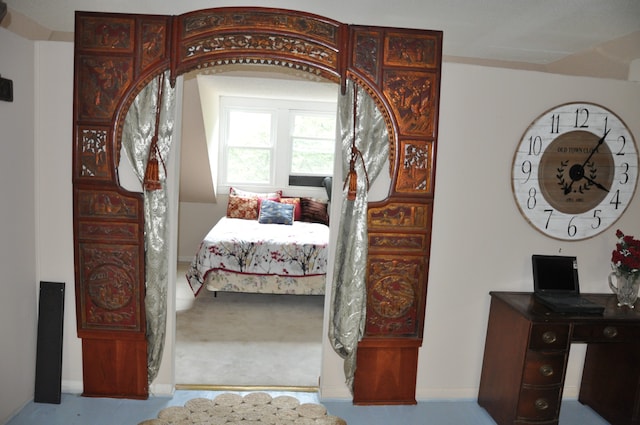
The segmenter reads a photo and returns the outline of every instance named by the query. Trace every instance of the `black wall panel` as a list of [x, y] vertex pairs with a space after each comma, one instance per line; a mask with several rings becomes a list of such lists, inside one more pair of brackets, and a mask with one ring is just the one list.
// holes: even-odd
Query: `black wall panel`
[[36, 377], [34, 401], [36, 402], [60, 404], [61, 400], [62, 347], [63, 336], [64, 297], [65, 283], [40, 282], [40, 291], [38, 325], [36, 361]]

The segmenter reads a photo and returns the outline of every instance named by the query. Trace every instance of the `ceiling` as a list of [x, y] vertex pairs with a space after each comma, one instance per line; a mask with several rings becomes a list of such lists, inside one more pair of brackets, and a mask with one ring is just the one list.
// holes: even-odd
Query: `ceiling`
[[[546, 70], [561, 72], [563, 68], [574, 66], [577, 75], [585, 60], [603, 69], [594, 73], [607, 73], [606, 67], [620, 67], [613, 78], [627, 79], [630, 62], [640, 57], [640, 0], [370, 0], [308, 0], [304, 2], [293, 0], [253, 0], [239, 4], [237, 0], [108, 0], [3, 0], [10, 7], [5, 21], [10, 20], [12, 13], [22, 15], [51, 31], [50, 39], [62, 39], [63, 35], [73, 32], [75, 10], [89, 11], [178, 15], [192, 10], [240, 5], [292, 9], [315, 13], [344, 23], [441, 30], [444, 34], [443, 54], [458, 61], [475, 62], [497, 62], [504, 66]], [[3, 26], [10, 28], [4, 21]]]

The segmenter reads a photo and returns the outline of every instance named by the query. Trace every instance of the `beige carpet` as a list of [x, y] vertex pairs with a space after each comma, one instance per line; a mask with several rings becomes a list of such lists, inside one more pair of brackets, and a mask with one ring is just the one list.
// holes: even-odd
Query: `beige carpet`
[[322, 325], [324, 310], [324, 296], [218, 293], [216, 298], [213, 293], [203, 290], [188, 309], [177, 312], [176, 383], [184, 385], [242, 386], [278, 387], [282, 386], [317, 387], [320, 374], [321, 358]]
[[238, 394], [226, 393], [219, 395], [213, 399], [197, 398], [187, 401], [184, 407], [180, 406], [167, 407], [158, 413], [157, 418], [144, 421], [138, 425], [234, 425], [238, 424], [251, 425], [346, 425], [346, 422], [339, 417], [328, 415], [325, 407], [321, 404], [309, 403], [302, 403], [296, 398], [284, 395], [275, 397], [263, 392], [254, 392], [243, 396]]

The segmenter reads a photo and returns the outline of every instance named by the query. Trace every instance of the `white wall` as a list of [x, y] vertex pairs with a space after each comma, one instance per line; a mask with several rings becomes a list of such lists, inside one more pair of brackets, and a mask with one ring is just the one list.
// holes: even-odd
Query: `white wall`
[[[510, 165], [518, 139], [535, 116], [555, 104], [570, 101], [591, 101], [610, 107], [629, 125], [637, 139], [640, 134], [640, 87], [638, 83], [564, 76], [445, 63], [443, 67], [435, 208], [424, 346], [420, 351], [417, 387], [417, 399], [444, 398], [474, 398], [477, 394], [491, 290], [527, 290], [531, 288], [530, 254], [536, 252], [573, 254], [579, 256], [581, 284], [585, 292], [608, 292], [606, 281], [615, 228], [620, 227], [625, 233], [640, 235], [640, 197], [637, 193], [627, 213], [609, 231], [582, 242], [560, 242], [541, 235], [525, 222], [514, 203], [510, 185]], [[0, 123], [3, 129], [0, 160], [2, 177], [0, 185], [4, 199], [0, 213], [4, 252], [0, 257], [3, 268], [5, 295], [0, 298], [2, 340], [13, 342], [3, 347], [0, 380], [12, 383], [9, 398], [5, 397], [6, 385], [0, 398], [0, 417], [8, 415], [32, 397], [34, 371], [36, 290], [38, 279], [67, 281], [63, 370], [63, 391], [76, 392], [81, 378], [80, 345], [76, 335], [73, 295], [73, 270], [71, 185], [72, 105], [73, 44], [48, 42], [36, 43], [37, 79], [30, 75], [32, 46], [6, 32], [0, 33], [0, 53], [13, 59], [0, 64], [1, 75], [15, 78], [17, 101], [12, 104], [0, 103]], [[323, 362], [322, 391], [324, 397], [349, 397], [342, 373], [342, 362], [325, 341]], [[36, 136], [38, 173], [34, 172], [31, 120], [30, 81], [37, 81]], [[575, 396], [579, 376], [580, 350], [574, 348], [565, 395]], [[37, 220], [33, 214], [33, 175], [37, 175]], [[161, 371], [162, 382], [153, 383], [164, 386], [173, 374]], [[34, 246], [32, 222], [37, 226], [37, 251]], [[34, 271], [32, 252], [37, 253], [37, 277]], [[169, 347], [173, 341], [172, 329], [168, 329]]]
[[35, 377], [35, 359], [37, 320], [37, 291], [35, 230], [34, 133], [33, 125], [34, 105], [34, 44], [0, 27], [0, 76], [13, 80], [14, 98], [13, 102], [0, 101], [0, 215], [0, 262], [2, 295], [0, 299], [0, 339], [3, 343], [0, 352], [0, 423], [3, 423], [33, 397]]
[[62, 380], [64, 389], [76, 392], [82, 391], [82, 371], [81, 340], [77, 337], [76, 326], [73, 229], [72, 153], [73, 149], [73, 74], [70, 70], [73, 66], [73, 45], [65, 42], [43, 42], [36, 42], [36, 77], [35, 84], [37, 93], [35, 125], [36, 137], [36, 224], [38, 263], [37, 270], [38, 280], [61, 282], [65, 283]]

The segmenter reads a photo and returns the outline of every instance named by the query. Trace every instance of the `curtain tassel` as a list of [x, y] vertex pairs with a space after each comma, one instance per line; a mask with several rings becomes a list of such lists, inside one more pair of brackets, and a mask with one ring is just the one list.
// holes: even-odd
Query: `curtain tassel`
[[363, 168], [365, 174], [366, 184], [366, 190], [369, 191], [369, 179], [365, 164], [364, 159], [360, 150], [353, 145], [352, 148], [350, 161], [349, 166], [349, 171], [346, 178], [343, 186], [343, 190], [348, 187], [347, 194], [347, 199], [353, 202], [356, 198], [357, 188], [358, 183], [357, 180], [357, 173], [355, 169], [355, 163], [358, 158], [360, 158], [362, 162]]
[[161, 189], [161, 184], [159, 174], [159, 162], [158, 158], [159, 154], [157, 144], [157, 139], [158, 138], [154, 137], [151, 144], [144, 178], [144, 188], [148, 191], [152, 191]]
[[[357, 89], [354, 85], [353, 114], [352, 116], [353, 120], [353, 131], [351, 145], [351, 152], [349, 164], [349, 171], [343, 186], [343, 191], [348, 185], [347, 200], [352, 201], [356, 200], [357, 188], [357, 173], [355, 169], [355, 163], [359, 155], [363, 163], [363, 168], [365, 165], [363, 157], [362, 159], [362, 154], [358, 149], [356, 145], [356, 132], [357, 110]], [[366, 168], [364, 168], [365, 176], [367, 175]], [[367, 187], [368, 185], [368, 175], [367, 177]]]
[[351, 161], [350, 170], [347, 178], [348, 186], [347, 199], [351, 201], [355, 200], [356, 196], [357, 188], [357, 174], [353, 166], [354, 166], [353, 161]]
[[151, 141], [144, 178], [143, 185], [145, 190], [150, 191], [158, 190], [162, 188], [159, 173], [159, 165], [161, 162], [166, 176], [166, 168], [158, 147], [158, 139], [163, 89], [165, 78], [163, 73], [160, 77], [158, 85], [155, 124], [154, 134]]

